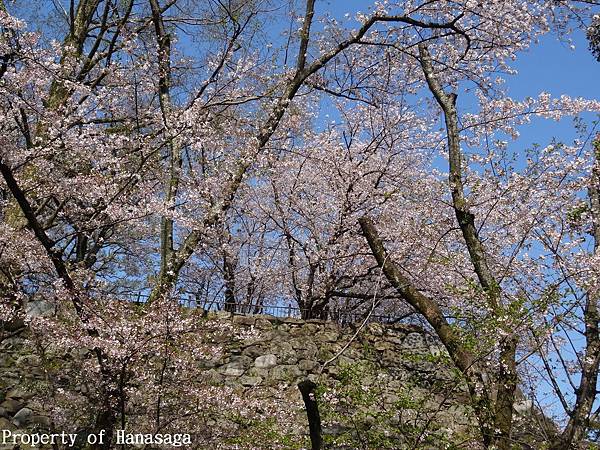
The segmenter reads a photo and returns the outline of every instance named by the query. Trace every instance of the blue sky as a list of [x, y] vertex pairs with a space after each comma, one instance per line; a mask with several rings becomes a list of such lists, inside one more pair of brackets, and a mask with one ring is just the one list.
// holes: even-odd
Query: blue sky
[[[600, 63], [595, 60], [588, 48], [588, 43], [583, 30], [576, 29], [571, 37], [575, 48], [571, 48], [569, 43], [559, 40], [556, 35], [545, 35], [527, 51], [520, 54], [514, 65], [519, 74], [512, 76], [505, 76], [510, 95], [518, 101], [528, 97], [537, 97], [540, 92], [549, 92], [554, 98], [563, 95], [593, 99], [600, 99]], [[566, 118], [557, 123], [553, 120], [534, 118], [530, 124], [519, 128], [520, 137], [517, 141], [509, 142], [509, 148], [516, 152], [531, 147], [533, 143], [545, 146], [555, 138], [568, 144], [578, 137], [571, 118]], [[353, 17], [357, 11], [368, 12], [371, 0], [324, 0], [316, 2], [316, 17], [326, 12], [342, 22], [345, 13], [350, 13]], [[582, 116], [589, 125], [598, 117], [594, 114], [586, 114]], [[335, 112], [327, 110], [321, 111], [335, 117]], [[301, 1], [297, 13], [303, 13]]]
[[[517, 75], [507, 78], [507, 84], [513, 97], [521, 99], [527, 96], [535, 96], [540, 92], [544, 91], [556, 96], [564, 94], [574, 97], [580, 96], [585, 98], [594, 99], [600, 99], [600, 62], [596, 61], [588, 49], [588, 45], [583, 31], [577, 30], [572, 38], [576, 49], [571, 49], [567, 43], [561, 42], [555, 36], [549, 35], [545, 36], [527, 52], [523, 53], [516, 62], [515, 67], [518, 71]], [[571, 119], [567, 118], [558, 122], [550, 120], [536, 119], [528, 126], [520, 128], [521, 136], [519, 140], [519, 146], [528, 146], [534, 143], [544, 144], [549, 142], [552, 137], [567, 140], [572, 139], [576, 136]], [[596, 115], [588, 114], [583, 117], [589, 122], [595, 119]]]

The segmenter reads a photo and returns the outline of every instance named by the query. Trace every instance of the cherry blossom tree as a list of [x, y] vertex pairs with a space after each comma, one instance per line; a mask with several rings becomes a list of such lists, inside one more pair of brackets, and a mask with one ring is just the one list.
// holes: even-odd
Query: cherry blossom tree
[[[573, 280], [573, 270], [561, 272], [565, 279], [550, 281], [541, 267], [531, 271], [545, 256], [533, 257], [528, 252], [537, 253], [540, 234], [550, 234], [559, 240], [552, 246], [555, 253], [563, 245], [570, 252], [577, 238], [563, 236], [559, 206], [563, 210], [575, 202], [585, 186], [586, 160], [577, 146], [569, 149], [550, 146], [540, 154], [542, 174], [554, 176], [561, 171], [560, 182], [547, 180], [543, 190], [552, 185], [561, 195], [557, 198], [556, 191], [549, 195], [531, 188], [519, 191], [518, 203], [530, 209], [529, 213], [504, 212], [496, 216], [505, 195], [511, 198], [512, 206], [516, 204], [509, 174], [494, 171], [494, 160], [504, 153], [502, 143], [486, 144], [485, 154], [477, 155], [477, 149], [469, 160], [463, 153], [463, 145], [473, 148], [482, 145], [482, 136], [488, 141], [499, 132], [510, 132], [510, 121], [515, 117], [536, 114], [560, 117], [561, 111], [574, 114], [585, 102], [564, 99], [552, 102], [544, 95], [536, 103], [532, 100], [520, 105], [509, 99], [495, 100], [495, 90], [481, 66], [475, 71], [467, 67], [457, 80], [452, 71], [469, 59], [469, 53], [478, 51], [477, 37], [456, 30], [453, 50], [444, 46], [445, 37], [419, 43], [415, 58], [419, 61], [428, 88], [442, 112], [445, 124], [450, 202], [460, 236], [454, 242], [462, 242], [464, 247], [455, 249], [463, 261], [459, 264], [471, 274], [463, 272], [464, 287], [447, 279], [445, 288], [461, 294], [454, 305], [440, 300], [439, 295], [423, 294], [421, 279], [412, 275], [414, 269], [397, 263], [386, 249], [372, 220], [366, 217], [360, 219], [362, 229], [381, 268], [390, 282], [407, 301], [424, 316], [443, 342], [455, 364], [465, 376], [471, 393], [473, 408], [479, 421], [484, 445], [496, 448], [510, 448], [514, 444], [511, 434], [514, 418], [513, 414], [519, 376], [518, 364], [528, 356], [516, 356], [520, 349], [520, 330], [525, 325], [536, 329], [540, 303], [544, 303], [542, 316], [547, 313], [548, 291], [554, 293]], [[577, 395], [576, 406], [566, 408], [570, 418], [568, 425], [556, 441], [556, 448], [569, 448], [572, 444], [583, 440], [594, 402], [597, 378], [598, 362], [591, 354], [595, 354], [597, 318], [595, 300], [588, 295], [582, 315], [585, 322], [586, 345], [581, 382], [575, 389]], [[469, 114], [459, 118], [456, 92], [465, 73], [475, 76], [482, 113], [477, 117]], [[522, 257], [530, 267], [514, 271]], [[445, 308], [459, 308], [449, 318]], [[473, 295], [466, 314], [464, 301]], [[557, 170], [556, 158], [561, 158], [562, 170]], [[500, 64], [505, 58], [499, 54], [494, 57]], [[541, 289], [540, 295], [530, 295], [533, 289]], [[474, 335], [483, 344], [473, 346]], [[490, 164], [492, 173], [486, 173], [485, 164]], [[502, 239], [493, 238], [496, 232], [502, 233]], [[523, 288], [527, 291], [526, 300], [521, 297]], [[481, 217], [481, 223], [476, 226], [475, 217]], [[509, 231], [517, 223], [520, 230]], [[597, 109], [592, 103], [583, 108]], [[499, 181], [508, 176], [507, 185]], [[533, 176], [531, 172], [526, 179], [530, 182]], [[563, 291], [568, 298], [573, 292]], [[514, 46], [523, 44], [515, 39]], [[514, 165], [509, 171], [518, 171]]]
[[[573, 24], [586, 26], [592, 52], [597, 56], [597, 15], [592, 1], [382, 1], [338, 19], [319, 2], [150, 0], [84, 0], [69, 2], [37, 30], [18, 18], [19, 6], [0, 3], [0, 108], [3, 146], [0, 150], [0, 285], [2, 323], [22, 323], [28, 303], [42, 299], [55, 305], [55, 318], [30, 323], [40, 344], [47, 340], [57, 352], [84, 341], [93, 358], [77, 369], [99, 382], [86, 398], [66, 392], [56, 411], [61, 421], [71, 417], [68, 405], [88, 401], [94, 427], [111, 430], [127, 419], [127, 405], [138, 404], [154, 412], [153, 420], [140, 419], [140, 426], [156, 430], [175, 417], [178, 381], [200, 375], [184, 369], [211, 355], [201, 342], [188, 339], [190, 335], [209, 336], [216, 330], [200, 326], [179, 310], [172, 299], [191, 291], [203, 305], [214, 303], [229, 311], [260, 312], [267, 306], [298, 306], [306, 318], [378, 314], [423, 321], [438, 336], [468, 387], [471, 407], [478, 421], [481, 444], [488, 448], [512, 448], [519, 419], [515, 409], [530, 384], [547, 382], [564, 412], [565, 425], [546, 444], [565, 449], [584, 441], [597, 416], [599, 350], [597, 296], [598, 149], [588, 131], [579, 141], [518, 150], [518, 129], [537, 117], [558, 119], [600, 109], [598, 101], [551, 96], [539, 91], [520, 101], [509, 96], [502, 79], [514, 73], [511, 64], [544, 33], [555, 32], [568, 39]], [[194, 394], [218, 405], [218, 395], [194, 385]], [[175, 346], [190, 352], [172, 373]], [[147, 300], [141, 308], [122, 301], [130, 293]], [[570, 378], [567, 388], [556, 381], [563, 373]], [[573, 358], [562, 357], [571, 346]]]

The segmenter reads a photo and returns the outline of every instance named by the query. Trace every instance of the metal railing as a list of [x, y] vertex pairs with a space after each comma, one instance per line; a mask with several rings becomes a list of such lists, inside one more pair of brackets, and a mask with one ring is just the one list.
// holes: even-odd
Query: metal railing
[[[221, 302], [214, 301], [210, 302], [199, 302], [192, 296], [181, 296], [176, 299], [181, 306], [188, 308], [201, 309], [207, 312], [227, 311], [234, 314], [245, 315], [266, 315], [283, 319], [289, 318], [302, 319], [318, 319], [331, 322], [335, 322], [341, 325], [362, 322], [366, 319], [369, 322], [375, 322], [385, 324], [391, 324], [396, 323], [410, 315], [388, 315], [379, 313], [375, 311], [371, 313], [368, 311], [352, 310], [336, 308], [328, 308], [322, 311], [317, 311], [295, 307], [290, 304], [286, 305], [265, 305], [245, 304], [225, 305]], [[148, 297], [146, 294], [136, 293], [138, 294], [127, 294], [124, 296], [127, 301], [132, 301], [136, 303], [145, 303]]]

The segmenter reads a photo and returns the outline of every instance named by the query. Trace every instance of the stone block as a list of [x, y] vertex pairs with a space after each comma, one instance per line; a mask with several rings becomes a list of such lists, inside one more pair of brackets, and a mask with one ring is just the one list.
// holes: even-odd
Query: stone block
[[383, 351], [392, 349], [393, 345], [391, 343], [384, 341], [378, 341], [374, 343], [373, 347], [378, 351]]
[[402, 345], [406, 337], [406, 335], [401, 333], [397, 333], [395, 332], [387, 335], [385, 339], [389, 342], [396, 345]]
[[12, 421], [17, 427], [23, 427], [29, 423], [33, 412], [30, 408], [25, 407], [21, 409], [13, 416]]
[[255, 359], [256, 358], [264, 353], [264, 349], [259, 345], [253, 345], [246, 348], [242, 351], [242, 355], [248, 357]]
[[313, 359], [315, 358], [317, 354], [319, 349], [317, 345], [314, 342], [308, 341], [305, 344], [305, 348], [302, 352], [303, 356], [308, 359]]
[[338, 356], [335, 362], [338, 366], [342, 367], [346, 367], [351, 366], [356, 363], [354, 362], [356, 361], [351, 358], [350, 358], [344, 354]]
[[283, 318], [283, 323], [287, 324], [291, 324], [300, 325], [304, 323], [305, 322], [301, 319], [290, 317], [286, 318]]
[[317, 338], [319, 341], [328, 342], [337, 342], [340, 337], [340, 336], [339, 332], [331, 330], [327, 330], [321, 332], [317, 334]]
[[268, 354], [266, 355], [260, 356], [255, 359], [254, 364], [255, 367], [261, 369], [267, 369], [276, 366], [278, 361], [277, 356], [273, 354]]
[[16, 428], [16, 426], [9, 420], [3, 417], [0, 417], [0, 430], [7, 430], [14, 431]]
[[305, 349], [307, 344], [307, 340], [306, 339], [298, 338], [294, 338], [289, 341], [289, 343], [295, 351], [296, 350], [301, 350]]
[[7, 392], [6, 395], [7, 398], [20, 399], [25, 399], [25, 400], [29, 399], [33, 397], [33, 394], [24, 390], [23, 388], [19, 387], [15, 387]]
[[310, 334], [304, 327], [294, 326], [293, 325], [289, 331], [289, 335], [295, 338], [304, 337], [305, 337]]
[[245, 371], [243, 365], [233, 362], [235, 363], [230, 363], [226, 365], [221, 368], [221, 372], [226, 376], [237, 377], [242, 375]]
[[203, 359], [198, 362], [198, 366], [203, 369], [210, 369], [223, 365], [224, 362], [219, 358], [213, 358], [211, 359]]
[[232, 355], [239, 356], [242, 354], [243, 348], [236, 343], [236, 344], [231, 345], [228, 349], [228, 353], [229, 353]]
[[243, 376], [239, 378], [239, 382], [242, 386], [249, 387], [253, 387], [259, 385], [262, 381], [263, 380], [261, 377]]
[[213, 369], [210, 369], [203, 373], [203, 377], [207, 384], [212, 385], [218, 385], [222, 383], [224, 378], [222, 374], [220, 374], [217, 370]]
[[382, 352], [381, 360], [385, 365], [392, 366], [398, 366], [402, 362], [403, 358], [402, 354], [391, 349], [387, 349]]
[[0, 367], [12, 367], [15, 363], [15, 362], [14, 358], [10, 355], [6, 353], [2, 353], [1, 355], [0, 353]]
[[50, 421], [49, 417], [42, 415], [37, 415], [35, 414], [30, 417], [30, 423], [34, 425], [38, 428], [49, 429], [51, 425], [51, 421]]
[[274, 325], [273, 321], [266, 319], [260, 318], [256, 318], [255, 323], [255, 327], [260, 330], [269, 330], [273, 329]]
[[214, 314], [215, 319], [220, 320], [224, 320], [229, 319], [232, 317], [232, 313], [227, 311], [215, 311]]
[[302, 376], [302, 373], [299, 368], [295, 365], [281, 365], [273, 368], [270, 373], [272, 378], [282, 381], [292, 381]]
[[276, 323], [280, 322], [280, 319], [272, 315], [266, 314], [255, 314], [254, 317], [258, 320], [264, 320], [268, 321], [272, 323]]
[[307, 319], [305, 322], [309, 324], [317, 324], [319, 327], [320, 329], [325, 323], [326, 325], [327, 321], [322, 319]]
[[384, 404], [391, 405], [393, 405], [399, 402], [400, 402], [400, 397], [392, 393], [388, 393], [390, 394], [384, 394], [383, 396], [383, 400]]
[[311, 360], [303, 359], [299, 361], [298, 365], [299, 369], [306, 372], [310, 372], [318, 366], [318, 362]]
[[32, 367], [29, 369], [31, 374], [34, 378], [39, 380], [44, 379], [46, 374], [45, 370], [41, 367]]
[[329, 359], [334, 355], [333, 351], [329, 348], [321, 347], [321, 349], [320, 347], [316, 356], [318, 361], [323, 362]]
[[310, 382], [311, 381], [316, 384], [319, 384], [319, 378], [320, 378], [318, 374], [308, 374], [307, 378]]
[[339, 379], [341, 372], [341, 368], [338, 366], [331, 364], [324, 369], [324, 372], [328, 374], [328, 376], [334, 379]]
[[23, 401], [11, 398], [9, 398], [0, 404], [0, 405], [7, 413], [11, 415], [16, 413], [18, 411], [25, 406], [24, 402]]
[[288, 365], [295, 364], [298, 362], [299, 357], [298, 353], [294, 350], [289, 350], [291, 351], [287, 351], [281, 352], [279, 358], [278, 358], [280, 363]]
[[230, 363], [234, 363], [238, 365], [243, 368], [248, 368], [252, 365], [253, 361], [253, 358], [243, 355], [235, 355], [230, 358]]
[[402, 344], [402, 347], [405, 349], [415, 351], [421, 351], [426, 350], [428, 346], [425, 338], [423, 334], [414, 332], [412, 332], [407, 335]]
[[238, 315], [234, 315], [233, 318], [233, 323], [238, 325], [249, 326], [254, 326], [256, 319], [254, 316]]
[[302, 329], [304, 333], [304, 334], [312, 336], [321, 330], [321, 326], [315, 323], [305, 323]]
[[375, 336], [382, 336], [383, 334], [383, 328], [381, 324], [377, 323], [369, 323], [367, 326], [367, 330], [372, 334]]
[[265, 380], [268, 378], [268, 373], [269, 373], [268, 369], [267, 369], [252, 367], [247, 372], [248, 376], [253, 377], [259, 377]]

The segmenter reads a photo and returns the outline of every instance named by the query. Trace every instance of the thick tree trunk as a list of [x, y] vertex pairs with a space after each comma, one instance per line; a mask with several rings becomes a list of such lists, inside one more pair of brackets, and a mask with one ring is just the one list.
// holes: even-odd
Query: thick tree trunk
[[359, 221], [363, 234], [367, 240], [375, 258], [389, 282], [409, 304], [427, 320], [434, 330], [455, 364], [464, 376], [470, 392], [471, 404], [474, 410], [482, 436], [483, 443], [488, 447], [492, 445], [497, 441], [495, 429], [496, 420], [494, 414], [493, 402], [482, 372], [479, 368], [476, 357], [462, 344], [460, 337], [455, 330], [448, 322], [438, 304], [432, 299], [421, 293], [408, 278], [403, 275], [400, 269], [389, 256], [374, 225], [370, 219], [363, 217]]
[[315, 383], [309, 380], [305, 380], [298, 384], [298, 387], [302, 395], [306, 410], [309, 426], [311, 445], [311, 450], [318, 450], [322, 448], [322, 438], [321, 436], [322, 432], [320, 416], [317, 403], [314, 392], [317, 386]]

